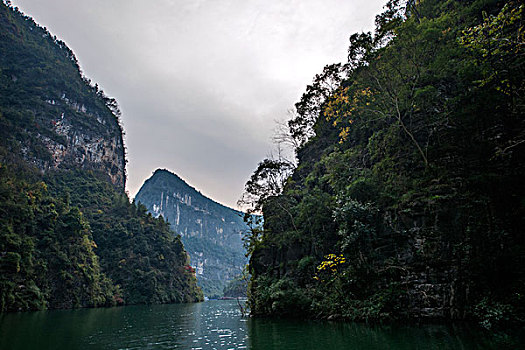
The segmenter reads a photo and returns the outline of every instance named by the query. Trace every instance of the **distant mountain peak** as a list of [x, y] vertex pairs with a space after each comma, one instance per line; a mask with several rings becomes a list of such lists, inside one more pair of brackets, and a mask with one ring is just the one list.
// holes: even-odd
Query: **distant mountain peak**
[[205, 196], [183, 180], [180, 176], [166, 169], [157, 169], [145, 182], [135, 197], [135, 201], [144, 205], [155, 216], [163, 216], [177, 234], [181, 235], [184, 244], [191, 258], [192, 265], [196, 270], [200, 285], [207, 296], [222, 296], [222, 288], [231, 280], [241, 273], [246, 262], [242, 239], [243, 234], [248, 228], [242, 219], [243, 213], [234, 209], [227, 207]]
[[[239, 215], [243, 215], [244, 214], [240, 211], [222, 204], [207, 196], [202, 193], [202, 192], [191, 185], [178, 175], [172, 171], [164, 168], [158, 168], [153, 172], [151, 177], [145, 180], [145, 184], [151, 181], [166, 188], [170, 188], [178, 184], [182, 186], [181, 188], [187, 188], [187, 190], [194, 193], [196, 197], [208, 200], [221, 207], [234, 211]], [[135, 198], [139, 198], [140, 189]]]
[[183, 183], [187, 185], [192, 188], [194, 188], [191, 186], [178, 175], [175, 173], [167, 169], [160, 168], [158, 169], [157, 169], [153, 172], [151, 177], [146, 180], [147, 181], [156, 178], [160, 178], [169, 179], [172, 181], [178, 181]]
[[165, 175], [172, 176], [180, 180], [181, 181], [185, 182], [181, 177], [171, 171], [167, 169], [162, 168], [158, 168], [153, 172], [153, 176], [160, 176]]

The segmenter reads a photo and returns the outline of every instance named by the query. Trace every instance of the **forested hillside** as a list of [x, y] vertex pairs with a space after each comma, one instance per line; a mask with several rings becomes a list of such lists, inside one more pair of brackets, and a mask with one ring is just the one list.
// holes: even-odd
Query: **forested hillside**
[[249, 299], [253, 315], [301, 316], [358, 320], [401, 319], [470, 319], [487, 328], [520, 324], [525, 320], [525, 161], [524, 75], [525, 51], [524, 6], [518, 1], [479, 0], [448, 0], [388, 1], [383, 13], [376, 18], [375, 33], [352, 34], [346, 63], [329, 65], [314, 80], [295, 107], [295, 116], [289, 123], [288, 141], [296, 146], [297, 168], [287, 159], [265, 159], [246, 185], [246, 192], [242, 202], [250, 204], [253, 212], [263, 211], [265, 224], [248, 234], [251, 279]]
[[196, 285], [195, 276], [188, 264], [188, 258], [180, 239], [174, 236], [167, 223], [148, 214], [144, 207], [132, 204], [124, 192], [125, 178], [125, 156], [118, 104], [82, 75], [75, 56], [66, 45], [6, 2], [0, 3], [0, 286], [0, 312], [54, 308], [94, 307], [120, 304], [186, 302], [202, 300], [202, 292]]
[[82, 75], [76, 58], [73, 53], [65, 44], [36, 23], [30, 18], [2, 3], [0, 7], [0, 96], [0, 133], [3, 150], [2, 157], [22, 158], [41, 170], [79, 168], [106, 173], [111, 182], [123, 190], [125, 185], [125, 164], [122, 128], [119, 123], [120, 112], [116, 101], [106, 96], [98, 86]]

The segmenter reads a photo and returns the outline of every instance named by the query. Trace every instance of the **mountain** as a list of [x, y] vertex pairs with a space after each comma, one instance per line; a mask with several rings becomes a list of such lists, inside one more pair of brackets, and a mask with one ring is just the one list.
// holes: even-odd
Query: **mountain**
[[1, 2], [0, 10], [0, 214], [0, 312], [46, 309], [108, 306], [120, 304], [190, 302], [202, 300], [202, 291], [196, 285], [195, 275], [190, 266], [188, 256], [180, 239], [171, 232], [167, 223], [148, 214], [145, 208], [132, 204], [124, 191], [126, 159], [118, 104], [84, 76], [73, 53], [65, 44], [7, 2]]
[[30, 18], [10, 9], [2, 3], [0, 14], [0, 49], [2, 53], [0, 57], [1, 78], [0, 83], [0, 104], [1, 108], [0, 129], [1, 141], [6, 151], [18, 155], [44, 172], [57, 169], [78, 168], [103, 172], [117, 188], [124, 189], [125, 183], [125, 163], [122, 130], [118, 119], [120, 115], [116, 101], [108, 97], [81, 74], [77, 61], [72, 51], [61, 41], [39, 26]]
[[525, 324], [525, 142], [525, 84], [524, 5], [521, 1], [426, 0], [422, 1], [388, 1], [384, 12], [376, 17], [375, 33], [358, 33], [351, 35], [347, 63], [328, 65], [313, 81], [296, 105], [294, 117], [289, 123], [289, 137], [295, 140], [298, 167], [291, 170], [286, 161], [273, 159], [262, 161], [246, 185], [246, 198], [253, 201], [251, 211], [263, 210], [264, 225], [247, 236], [251, 277], [249, 299], [252, 314], [370, 321], [393, 320], [468, 320], [486, 328], [505, 330]]
[[191, 264], [196, 270], [199, 285], [203, 288], [204, 294], [210, 297], [222, 296], [223, 289], [227, 282], [241, 274], [246, 263], [245, 252], [243, 247], [242, 236], [248, 228], [243, 221], [243, 213], [220, 204], [206, 197], [189, 185], [178, 176], [166, 170], [158, 169], [145, 182], [135, 197], [135, 201], [142, 204], [156, 217], [162, 216], [170, 225], [173, 231], [181, 235], [184, 244], [191, 257]]

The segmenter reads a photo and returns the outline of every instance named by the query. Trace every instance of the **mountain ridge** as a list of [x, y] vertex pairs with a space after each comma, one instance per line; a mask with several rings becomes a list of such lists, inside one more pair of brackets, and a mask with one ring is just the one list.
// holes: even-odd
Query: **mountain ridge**
[[206, 295], [213, 297], [222, 295], [222, 290], [228, 281], [241, 274], [246, 262], [242, 239], [243, 234], [248, 228], [242, 218], [244, 214], [240, 211], [228, 207], [204, 195], [186, 182], [181, 177], [166, 169], [157, 169], [145, 182], [135, 197], [135, 202], [143, 204], [152, 215], [156, 217], [162, 216], [170, 225], [173, 231], [179, 234], [190, 256], [192, 265], [196, 270], [199, 282]]
[[[242, 216], [245, 214], [243, 211], [235, 209], [227, 205], [220, 202], [212, 197], [205, 194], [195, 187], [190, 184], [189, 182], [173, 171], [166, 168], [157, 168], [152, 174], [152, 176], [158, 173], [167, 173], [172, 175], [176, 178], [182, 183], [186, 185], [190, 189], [197, 195], [210, 200], [214, 202], [225, 209], [232, 210], [236, 212]], [[140, 189], [133, 198], [133, 200], [139, 195]], [[144, 181], [144, 182], [148, 181], [151, 177], [149, 178]]]

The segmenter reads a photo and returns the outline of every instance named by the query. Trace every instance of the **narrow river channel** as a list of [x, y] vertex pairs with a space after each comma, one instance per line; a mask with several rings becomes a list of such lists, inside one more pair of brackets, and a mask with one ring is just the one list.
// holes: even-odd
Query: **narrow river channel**
[[0, 350], [19, 349], [256, 349], [319, 350], [342, 349], [486, 349], [513, 348], [517, 345], [510, 340], [495, 336], [489, 337], [478, 331], [456, 326], [431, 325], [417, 326], [372, 326], [363, 324], [292, 320], [277, 320], [242, 318], [236, 301], [208, 301], [203, 303], [178, 305], [132, 306], [113, 308], [49, 311], [7, 314], [0, 315]]

